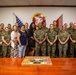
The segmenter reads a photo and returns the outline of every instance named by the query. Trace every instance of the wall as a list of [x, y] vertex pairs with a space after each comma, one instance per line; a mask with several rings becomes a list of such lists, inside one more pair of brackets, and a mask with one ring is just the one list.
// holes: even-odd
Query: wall
[[5, 25], [5, 26], [9, 23], [11, 23], [13, 26], [16, 21], [15, 22], [15, 18], [13, 14], [14, 12], [20, 19], [20, 21], [21, 19], [23, 23], [28, 22], [30, 24], [32, 20], [32, 18], [31, 18], [33, 14], [35, 14], [37, 12], [41, 12], [46, 16], [47, 24], [47, 28], [51, 22], [52, 24], [52, 21], [57, 19], [62, 13], [63, 15], [63, 23], [68, 23], [69, 25], [69, 22], [73, 21], [71, 22], [76, 22], [76, 7], [7, 7], [3, 8], [0, 8], [0, 23], [4, 23]]

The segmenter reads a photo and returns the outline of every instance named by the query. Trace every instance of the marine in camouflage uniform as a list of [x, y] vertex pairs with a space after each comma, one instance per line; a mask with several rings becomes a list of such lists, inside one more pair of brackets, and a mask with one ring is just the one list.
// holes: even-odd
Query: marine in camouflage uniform
[[2, 34], [6, 33], [5, 32], [5, 29], [2, 29]]
[[1, 23], [2, 34], [5, 32], [4, 25], [5, 24]]
[[71, 22], [69, 23], [70, 27], [68, 29], [67, 27], [67, 31], [69, 32], [70, 35], [73, 29], [73, 23]]
[[11, 35], [12, 29], [9, 29], [9, 35]]
[[[54, 19], [53, 24], [54, 26], [54, 30], [57, 34], [58, 36], [58, 33], [60, 30], [57, 25], [56, 21]], [[56, 45], [56, 57], [60, 56], [58, 55], [59, 53], [58, 44], [58, 40], [57, 38]]]
[[[46, 26], [46, 22], [44, 22], [42, 26], [42, 30], [47, 34], [48, 30], [49, 30]], [[47, 43], [48, 43], [46, 39], [46, 55], [48, 55], [47, 48]]]
[[[72, 30], [70, 39], [71, 40], [70, 47], [70, 51], [71, 57], [76, 57], [76, 22], [74, 25], [73, 32]], [[74, 54], [75, 54], [75, 55], [74, 56]]]
[[66, 53], [68, 48], [68, 44], [69, 36], [70, 36], [68, 32], [67, 33], [66, 28], [63, 24], [62, 30], [61, 30], [58, 35], [59, 45], [59, 57], [66, 57]]
[[42, 30], [45, 31], [46, 34], [48, 32], [48, 28], [46, 26], [46, 22], [44, 22], [42, 26]]
[[48, 44], [47, 46], [48, 50], [48, 56], [52, 57], [56, 57], [55, 53], [56, 51], [56, 44], [57, 38], [57, 34], [53, 29], [53, 24], [50, 24], [50, 28], [47, 34], [47, 38]]
[[[73, 22], [71, 22], [69, 23], [70, 27], [68, 28], [67, 29], [68, 32], [71, 36], [71, 32], [73, 31], [73, 24], [74, 26]], [[71, 44], [71, 40], [69, 38], [68, 43], [68, 45], [67, 56], [70, 57], [70, 52]]]
[[39, 56], [40, 54], [40, 50], [41, 48], [41, 52], [42, 56], [46, 56], [46, 40], [45, 42], [46, 38], [46, 34], [44, 30], [43, 32], [42, 25], [42, 23], [39, 23], [38, 27], [39, 25], [39, 29], [35, 30], [34, 34], [35, 42], [36, 40], [35, 47], [35, 56]]
[[2, 33], [1, 24], [0, 27], [0, 57], [4, 56], [1, 54], [3, 54], [2, 51]]
[[[3, 44], [2, 45], [3, 57], [10, 57], [10, 48], [11, 38], [9, 34], [9, 30], [7, 26], [5, 29], [5, 33], [2, 34], [2, 38]], [[7, 29], [7, 33], [6, 31]]]
[[54, 31], [58, 33], [59, 32], [59, 28], [56, 26], [54, 26]]
[[12, 30], [11, 25], [12, 24], [8, 24], [9, 34], [11, 35]]
[[56, 25], [57, 25], [55, 19], [53, 22], [54, 27], [54, 31], [57, 32], [58, 35], [59, 29]]
[[70, 35], [71, 33], [73, 29], [74, 28], [70, 27], [66, 30], [69, 32]]

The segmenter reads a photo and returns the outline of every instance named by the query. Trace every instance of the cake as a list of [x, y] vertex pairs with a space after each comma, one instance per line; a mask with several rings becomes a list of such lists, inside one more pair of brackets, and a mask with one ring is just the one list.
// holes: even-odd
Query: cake
[[34, 58], [30, 61], [32, 62], [36, 64], [36, 63], [39, 64], [44, 61], [43, 60], [42, 58]]

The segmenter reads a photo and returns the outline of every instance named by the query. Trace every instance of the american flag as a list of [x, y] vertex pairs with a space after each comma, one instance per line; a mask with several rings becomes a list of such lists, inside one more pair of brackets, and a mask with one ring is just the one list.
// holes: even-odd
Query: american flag
[[18, 23], [18, 27], [21, 27], [19, 26], [23, 25], [22, 21], [13, 13], [16, 18], [16, 23]]

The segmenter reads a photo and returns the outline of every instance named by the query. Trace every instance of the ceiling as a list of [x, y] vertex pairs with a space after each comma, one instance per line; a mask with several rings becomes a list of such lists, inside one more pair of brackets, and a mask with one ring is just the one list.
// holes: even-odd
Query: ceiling
[[28, 7], [29, 6], [75, 6], [76, 8], [76, 0], [0, 0], [0, 7], [11, 7], [20, 6], [24, 6]]

